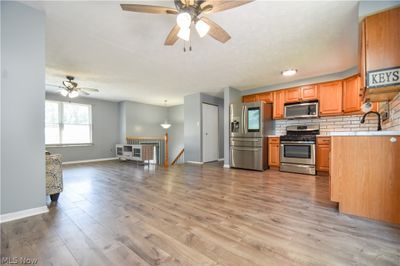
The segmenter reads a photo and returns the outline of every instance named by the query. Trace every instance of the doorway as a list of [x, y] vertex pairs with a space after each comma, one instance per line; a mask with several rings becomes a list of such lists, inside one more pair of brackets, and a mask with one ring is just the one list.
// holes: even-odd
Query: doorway
[[219, 152], [218, 129], [218, 106], [213, 105], [204, 103], [202, 103], [202, 152], [203, 162], [208, 162], [217, 161], [219, 156]]

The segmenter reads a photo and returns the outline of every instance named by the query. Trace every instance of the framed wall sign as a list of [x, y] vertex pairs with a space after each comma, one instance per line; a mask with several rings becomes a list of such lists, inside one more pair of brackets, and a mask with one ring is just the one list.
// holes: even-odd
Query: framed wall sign
[[393, 86], [400, 85], [400, 66], [396, 67], [394, 67], [382, 69], [378, 70], [368, 71], [366, 77], [367, 88], [375, 88], [380, 87]]

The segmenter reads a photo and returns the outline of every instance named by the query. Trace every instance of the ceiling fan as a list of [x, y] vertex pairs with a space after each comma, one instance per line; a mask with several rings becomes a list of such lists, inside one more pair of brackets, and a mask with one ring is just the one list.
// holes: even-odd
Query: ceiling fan
[[210, 19], [204, 16], [206, 14], [210, 14], [219, 12], [237, 7], [255, 1], [253, 0], [232, 0], [228, 1], [224, 0], [174, 0], [175, 8], [159, 6], [132, 4], [121, 4], [122, 10], [127, 11], [147, 13], [158, 14], [164, 14], [177, 15], [177, 22], [168, 35], [165, 41], [164, 45], [170, 46], [175, 44], [178, 39], [179, 38], [185, 41], [189, 41], [190, 37], [192, 22], [200, 37], [203, 37], [208, 34], [215, 39], [223, 43], [227, 42], [231, 37], [223, 28]]
[[47, 84], [48, 86], [52, 86], [57, 87], [62, 89], [58, 91], [62, 96], [72, 98], [78, 97], [80, 94], [89, 95], [91, 94], [88, 92], [99, 92], [99, 90], [98, 89], [90, 88], [84, 88], [78, 87], [78, 83], [74, 81], [73, 82], [74, 78], [73, 76], [66, 76], [66, 80], [62, 82], [63, 86], [55, 85], [51, 84]]

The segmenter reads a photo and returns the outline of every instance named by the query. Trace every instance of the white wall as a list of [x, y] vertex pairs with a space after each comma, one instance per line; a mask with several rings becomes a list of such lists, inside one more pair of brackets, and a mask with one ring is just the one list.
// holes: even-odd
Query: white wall
[[2, 78], [1, 87], [1, 214], [45, 206], [45, 164], [44, 125], [45, 91], [45, 17], [44, 13], [17, 2], [9, 1], [1, 1], [1, 72]]

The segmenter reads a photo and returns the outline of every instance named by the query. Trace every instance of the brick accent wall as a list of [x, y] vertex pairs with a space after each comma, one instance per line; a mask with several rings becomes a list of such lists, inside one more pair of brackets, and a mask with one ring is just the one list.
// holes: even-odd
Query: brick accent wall
[[400, 130], [400, 94], [399, 92], [393, 100], [388, 103], [389, 105], [389, 118], [382, 126], [384, 131], [385, 130]]
[[320, 124], [320, 131], [321, 135], [328, 135], [329, 132], [346, 131], [373, 131], [377, 130], [377, 116], [373, 115], [369, 115], [366, 119], [365, 123], [361, 125], [360, 121], [363, 115], [350, 115], [346, 116], [342, 116], [324, 117], [313, 119], [306, 119], [284, 120], [275, 120], [275, 135], [286, 135], [286, 127], [289, 125], [314, 124]]

